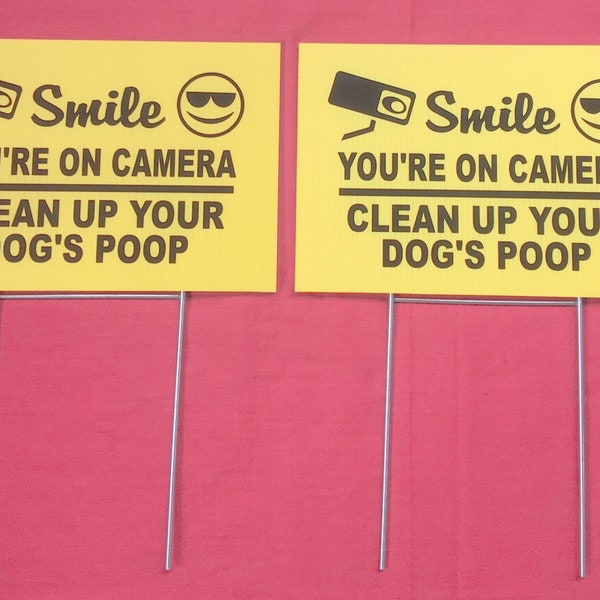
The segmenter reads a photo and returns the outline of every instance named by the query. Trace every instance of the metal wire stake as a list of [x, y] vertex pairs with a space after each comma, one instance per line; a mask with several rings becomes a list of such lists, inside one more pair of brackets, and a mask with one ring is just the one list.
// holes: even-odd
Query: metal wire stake
[[388, 328], [388, 344], [384, 458], [380, 558], [380, 571], [386, 569], [386, 557], [387, 537], [391, 425], [393, 328], [394, 324], [393, 304], [398, 303], [478, 305], [493, 306], [573, 306], [577, 307], [578, 349], [578, 408], [579, 430], [579, 457], [580, 541], [580, 577], [585, 578], [587, 573], [586, 484], [585, 431], [585, 387], [583, 300], [581, 297], [574, 300], [528, 300], [461, 298], [433, 298], [395, 297], [390, 293], [390, 302]]
[[584, 342], [583, 319], [583, 298], [577, 298], [578, 348], [578, 388], [579, 438], [579, 482], [580, 486], [579, 490], [580, 502], [580, 578], [586, 578], [586, 479], [585, 456], [585, 394], [584, 385], [585, 381], [584, 370]]
[[385, 420], [384, 448], [382, 501], [381, 520], [380, 557], [379, 567], [380, 571], [386, 570], [388, 516], [389, 483], [391, 435], [392, 386], [393, 355], [394, 333], [394, 294], [389, 294], [388, 325], [387, 364], [386, 389]]
[[178, 430], [181, 388], [182, 361], [185, 308], [185, 292], [180, 292], [179, 296], [180, 302], [178, 340], [176, 374], [173, 416], [173, 423], [170, 476], [168, 520], [166, 558], [166, 570], [169, 571], [172, 565], [173, 543], [174, 517], [176, 474]]
[[138, 300], [143, 299], [178, 299], [180, 294], [166, 293], [44, 293], [40, 294], [36, 293], [8, 293], [6, 294], [0, 294], [0, 300], [111, 300], [115, 299], [119, 300], [130, 299]]

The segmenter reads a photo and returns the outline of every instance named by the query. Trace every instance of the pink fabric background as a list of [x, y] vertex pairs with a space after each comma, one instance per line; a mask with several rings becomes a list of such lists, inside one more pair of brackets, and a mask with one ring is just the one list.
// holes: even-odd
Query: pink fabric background
[[600, 8], [596, 1], [467, 2], [458, 0], [280, 1], [105, 0], [101, 2], [1, 0], [0, 37], [217, 41], [273, 41], [282, 43], [282, 95], [279, 290], [276, 294], [192, 295], [187, 314], [174, 569], [164, 573], [171, 419], [177, 324], [176, 302], [0, 302], [0, 599], [184, 599], [331, 600], [404, 599], [591, 599], [600, 597], [600, 302], [586, 303], [589, 486], [589, 577], [578, 581], [576, 311], [552, 309], [405, 306], [397, 309], [389, 570], [377, 572], [383, 436], [387, 300], [384, 296], [300, 296], [293, 293], [297, 53], [299, 42], [597, 44], [600, 40]]

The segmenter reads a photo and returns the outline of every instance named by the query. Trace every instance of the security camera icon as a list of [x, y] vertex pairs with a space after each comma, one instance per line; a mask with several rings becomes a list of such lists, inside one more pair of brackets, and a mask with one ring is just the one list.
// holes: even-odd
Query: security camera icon
[[[408, 125], [417, 95], [411, 91], [341, 71], [336, 74], [328, 100], [330, 104], [356, 112], [401, 125]], [[371, 119], [369, 126], [363, 129], [347, 133], [341, 138], [344, 140], [375, 131], [376, 119]]]
[[22, 91], [22, 87], [18, 85], [3, 81], [0, 81], [0, 118], [8, 119], [12, 119], [15, 113]]

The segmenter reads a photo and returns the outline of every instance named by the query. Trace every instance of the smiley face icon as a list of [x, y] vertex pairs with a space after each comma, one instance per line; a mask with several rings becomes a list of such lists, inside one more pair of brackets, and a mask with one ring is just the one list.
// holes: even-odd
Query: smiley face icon
[[578, 90], [573, 99], [571, 109], [571, 114], [575, 125], [579, 132], [588, 139], [595, 142], [600, 142], [600, 78], [587, 83]]
[[234, 80], [227, 76], [219, 73], [203, 73], [192, 78], [184, 85], [179, 94], [177, 103], [179, 116], [184, 126], [194, 134], [204, 137], [216, 137], [224, 135], [234, 129], [241, 120], [244, 110], [244, 99], [241, 89]]

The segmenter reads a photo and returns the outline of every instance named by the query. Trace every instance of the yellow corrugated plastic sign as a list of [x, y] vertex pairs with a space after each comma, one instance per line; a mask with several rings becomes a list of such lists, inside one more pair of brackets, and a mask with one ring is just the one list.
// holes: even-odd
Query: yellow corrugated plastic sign
[[250, 44], [2, 40], [0, 48], [5, 59], [0, 69], [0, 286], [2, 290], [231, 291], [274, 291], [276, 284], [279, 94], [279, 44]]
[[552, 296], [600, 296], [600, 59], [597, 47], [337, 45], [305, 44], [300, 47], [296, 276], [297, 292], [387, 292], [414, 294]]

